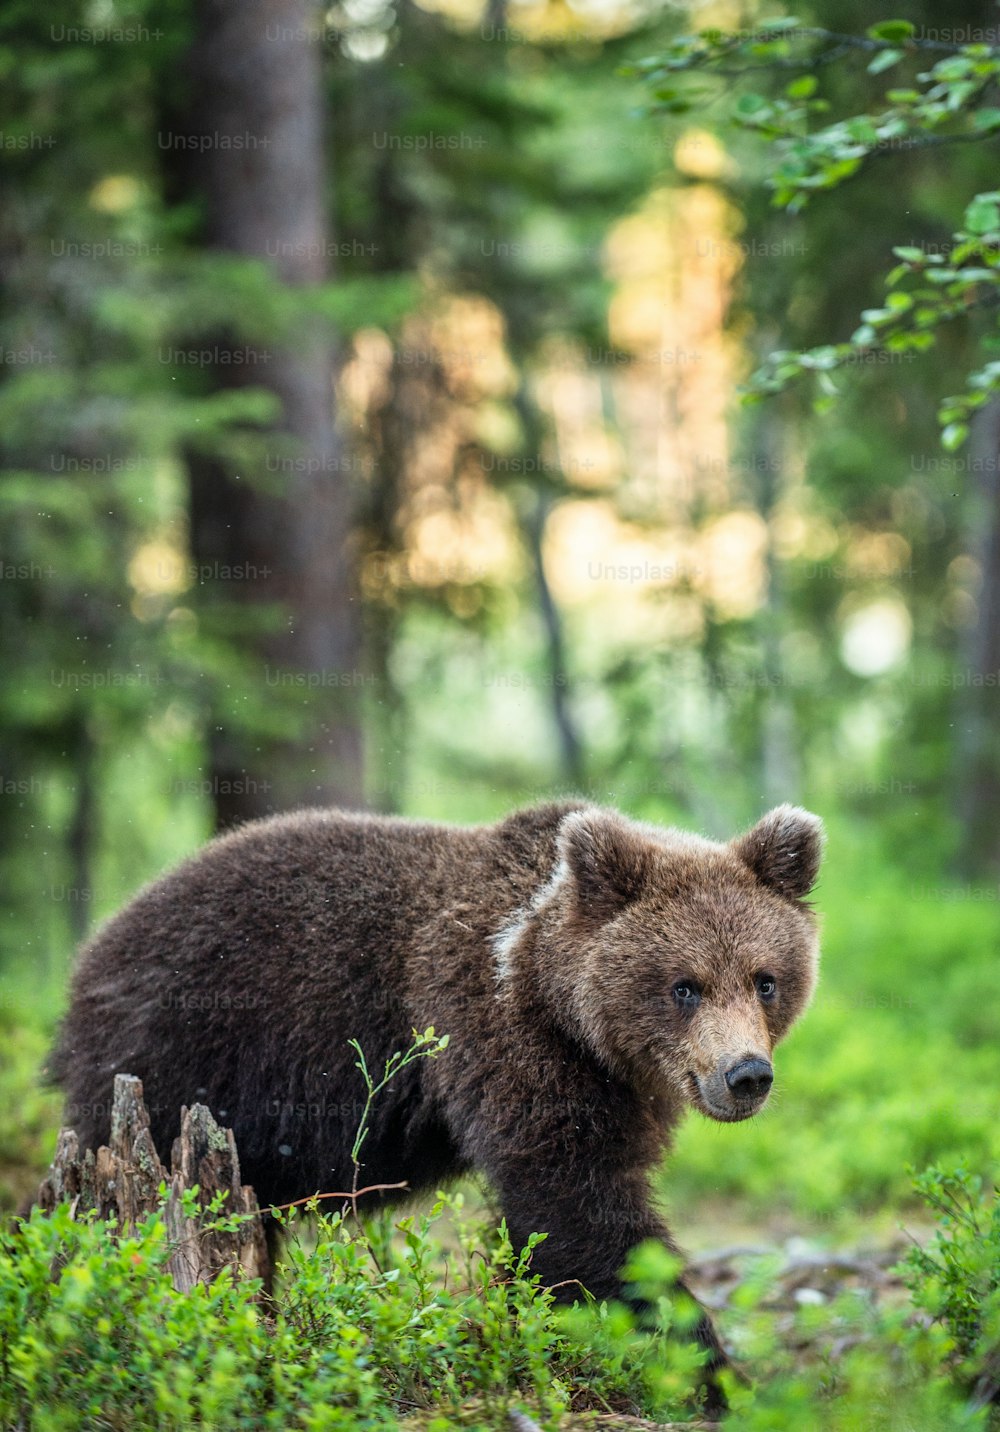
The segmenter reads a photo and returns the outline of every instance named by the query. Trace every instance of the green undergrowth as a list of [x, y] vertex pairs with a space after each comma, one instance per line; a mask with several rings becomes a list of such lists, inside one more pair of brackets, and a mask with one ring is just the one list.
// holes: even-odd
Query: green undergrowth
[[[263, 1299], [260, 1283], [224, 1271], [212, 1284], [175, 1293], [166, 1266], [171, 1250], [161, 1214], [150, 1214], [126, 1235], [92, 1216], [75, 1220], [66, 1205], [47, 1218], [37, 1213], [0, 1247], [0, 1426], [26, 1432], [300, 1429], [400, 1427], [444, 1432], [454, 1426], [510, 1431], [512, 1410], [528, 1415], [543, 1429], [615, 1425], [615, 1415], [687, 1420], [696, 1416], [699, 1352], [685, 1340], [692, 1309], [671, 1292], [678, 1265], [659, 1245], [644, 1245], [632, 1257], [628, 1279], [652, 1310], [644, 1321], [620, 1304], [557, 1308], [531, 1271], [531, 1250], [513, 1249], [504, 1229], [467, 1223], [461, 1197], [439, 1198], [429, 1213], [360, 1226], [346, 1209], [308, 1222], [300, 1213], [287, 1214], [286, 1243], [276, 1293]], [[988, 1411], [973, 1404], [997, 1337], [1000, 1215], [969, 1174], [926, 1175], [920, 1190], [943, 1219], [937, 1239], [910, 1255], [906, 1269], [916, 1305], [885, 1310], [852, 1292], [827, 1306], [801, 1308], [790, 1335], [762, 1308], [770, 1273], [764, 1263], [734, 1293], [725, 1327], [754, 1382], [726, 1379], [732, 1407], [725, 1426], [755, 1432], [777, 1429], [987, 1429]], [[205, 1228], [226, 1226], [225, 1213], [205, 1218]]]
[[[525, 1408], [547, 1428], [555, 1428], [571, 1405], [665, 1408], [683, 1401], [695, 1384], [700, 1353], [682, 1341], [640, 1331], [624, 1308], [565, 1314], [530, 1272], [531, 1248], [513, 1250], [504, 1229], [465, 1228], [460, 1201], [440, 1198], [429, 1213], [361, 1229], [344, 1213], [320, 1216], [310, 1237], [300, 1238], [301, 1216], [290, 1215], [276, 1294], [263, 1299], [259, 1280], [240, 1279], [226, 1270], [211, 1284], [176, 1294], [166, 1267], [170, 1246], [160, 1214], [149, 1215], [127, 1236], [118, 1238], [113, 1223], [73, 1219], [64, 1205], [49, 1219], [36, 1214], [6, 1245], [0, 1258], [0, 1418], [3, 1426], [41, 1432], [69, 1429], [300, 1429], [385, 1427], [423, 1416], [428, 1427], [443, 1428], [472, 1416], [471, 1426], [505, 1427], [508, 1409]], [[447, 1208], [460, 1237], [446, 1255], [434, 1231]], [[676, 1324], [682, 1312], [668, 1308], [664, 1322]]]
[[[729, 1426], [748, 1429], [985, 1429], [998, 1356], [1000, 1236], [995, 1202], [975, 1180], [1000, 1162], [1000, 1129], [995, 1116], [995, 1011], [1000, 1003], [1000, 905], [993, 890], [930, 884], [894, 864], [870, 834], [835, 819], [816, 905], [824, 922], [822, 978], [814, 1005], [776, 1056], [776, 1091], [765, 1115], [741, 1125], [720, 1127], [692, 1114], [684, 1124], [660, 1183], [683, 1240], [691, 1246], [729, 1242], [730, 1227], [763, 1228], [779, 1213], [795, 1234], [841, 1243], [934, 1215], [940, 1231], [906, 1262], [910, 1302], [887, 1309], [852, 1291], [826, 1306], [799, 1308], [792, 1331], [764, 1306], [766, 1266], [741, 1286], [720, 1318], [727, 1337], [754, 1375], [753, 1387], [732, 1386]], [[691, 1419], [696, 1413], [697, 1355], [683, 1340], [640, 1326], [624, 1307], [561, 1310], [533, 1283], [529, 1259], [452, 1194], [427, 1211], [361, 1232], [349, 1218], [293, 1219], [276, 1297], [266, 1303], [255, 1285], [226, 1275], [185, 1297], [174, 1293], [165, 1267], [169, 1249], [161, 1220], [152, 1217], [123, 1239], [101, 1222], [35, 1218], [0, 1250], [0, 1426], [24, 1432], [277, 1428], [373, 1427], [510, 1429], [509, 1410], [524, 1409], [542, 1428], [583, 1428], [602, 1416]], [[53, 1019], [40, 999], [18, 1002], [8, 981], [0, 1022], [0, 1199], [8, 1209], [36, 1182], [53, 1148], [58, 1100], [36, 1084]], [[675, 1333], [685, 1312], [671, 1301], [661, 1250], [650, 1250], [632, 1268]], [[913, 1185], [908, 1168], [950, 1167]]]

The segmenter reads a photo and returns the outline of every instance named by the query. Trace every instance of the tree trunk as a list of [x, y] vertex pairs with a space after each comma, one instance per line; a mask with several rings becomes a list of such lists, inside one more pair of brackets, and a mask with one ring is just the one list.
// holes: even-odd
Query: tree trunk
[[[1000, 671], [1000, 454], [1000, 401], [994, 399], [977, 413], [968, 450], [976, 487], [969, 514], [969, 549], [978, 559], [981, 575], [975, 619], [966, 636], [964, 682], [958, 687], [958, 725], [957, 762], [958, 814], [962, 825], [961, 872], [967, 879], [994, 873], [1000, 868], [1000, 829], [996, 815], [1000, 807], [1000, 691], [985, 681]], [[977, 676], [983, 681], [973, 685]]]
[[765, 604], [758, 619], [764, 658], [765, 683], [762, 689], [759, 734], [759, 802], [764, 809], [796, 799], [800, 782], [795, 715], [781, 643], [785, 625], [785, 601], [780, 564], [775, 559], [772, 533], [774, 514], [782, 490], [783, 448], [780, 408], [774, 402], [758, 406], [751, 434], [756, 508], [768, 528], [768, 542], [766, 555], [767, 581]]
[[[557, 737], [563, 778], [576, 790], [583, 791], [586, 782], [584, 749], [572, 711], [570, 679], [567, 667], [562, 617], [550, 586], [544, 560], [545, 528], [552, 505], [552, 498], [546, 487], [544, 478], [539, 478], [539, 485], [529, 500], [530, 508], [520, 511], [522, 532], [531, 557], [538, 611], [544, 632], [546, 665], [552, 717]], [[544, 433], [542, 420], [526, 378], [522, 377], [514, 402], [522, 427], [524, 456], [537, 460], [542, 451]], [[517, 353], [519, 367], [524, 363], [523, 353]]]
[[556, 730], [564, 779], [576, 790], [583, 791], [585, 783], [583, 750], [569, 701], [568, 677], [562, 619], [548, 580], [544, 558], [545, 528], [552, 503], [543, 490], [535, 494], [533, 509], [523, 518], [523, 530], [531, 555], [539, 613], [545, 633], [546, 671], [551, 699], [551, 712]]
[[[241, 347], [244, 361], [217, 367], [218, 388], [263, 387], [276, 395], [282, 412], [275, 434], [290, 457], [275, 463], [277, 474], [234, 470], [212, 457], [190, 455], [192, 549], [214, 598], [260, 616], [265, 604], [279, 603], [283, 616], [276, 629], [262, 635], [259, 620], [242, 640], [258, 657], [259, 687], [245, 694], [253, 704], [287, 700], [286, 684], [301, 695], [293, 735], [280, 740], [251, 738], [225, 715], [225, 703], [214, 699], [209, 758], [219, 826], [300, 804], [362, 804], [363, 778], [358, 692], [361, 688], [358, 605], [350, 551], [351, 494], [333, 418], [333, 345], [319, 320], [297, 331], [294, 346]], [[187, 182], [204, 197], [208, 246], [265, 261], [283, 283], [295, 286], [323, 283], [329, 269], [323, 141], [324, 114], [320, 44], [306, 37], [319, 28], [320, 12], [307, 0], [197, 0], [197, 35], [190, 58], [191, 96], [186, 128], [198, 143]]]

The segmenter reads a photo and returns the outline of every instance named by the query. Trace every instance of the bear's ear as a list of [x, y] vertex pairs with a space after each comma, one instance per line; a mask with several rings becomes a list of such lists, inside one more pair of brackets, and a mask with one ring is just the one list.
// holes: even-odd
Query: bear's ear
[[652, 855], [647, 844], [615, 813], [598, 809], [576, 811], [566, 816], [560, 826], [558, 840], [561, 878], [569, 883], [578, 912], [586, 921], [598, 924], [610, 920], [638, 898], [645, 886], [651, 870]]
[[788, 899], [802, 899], [810, 892], [816, 880], [822, 855], [824, 838], [822, 823], [818, 817], [800, 808], [786, 804], [775, 808], [747, 833], [732, 842], [732, 849], [764, 885]]

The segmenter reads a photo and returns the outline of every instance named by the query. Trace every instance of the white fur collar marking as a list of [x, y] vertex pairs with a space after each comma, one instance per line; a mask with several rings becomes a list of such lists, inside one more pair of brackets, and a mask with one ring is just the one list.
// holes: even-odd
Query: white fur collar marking
[[548, 882], [536, 891], [529, 906], [518, 909], [510, 918], [490, 939], [494, 954], [496, 979], [499, 985], [508, 980], [513, 973], [515, 951], [528, 926], [532, 916], [539, 911], [554, 897], [569, 875], [569, 869], [565, 860], [559, 860]]
[[503, 983], [512, 975], [514, 953], [528, 922], [529, 914], [527, 910], [521, 909], [495, 934], [489, 938], [493, 949], [495, 964], [495, 977], [498, 983]]

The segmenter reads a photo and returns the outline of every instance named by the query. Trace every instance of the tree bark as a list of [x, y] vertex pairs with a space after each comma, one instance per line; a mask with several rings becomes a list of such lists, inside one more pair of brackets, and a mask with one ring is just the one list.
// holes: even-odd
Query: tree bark
[[[115, 1075], [109, 1145], [80, 1154], [77, 1136], [70, 1128], [60, 1130], [54, 1160], [38, 1191], [37, 1205], [49, 1213], [58, 1203], [71, 1202], [75, 1213], [95, 1209], [102, 1219], [116, 1218], [120, 1232], [129, 1234], [140, 1220], [161, 1206], [160, 1185], [168, 1185], [162, 1212], [172, 1246], [168, 1266], [176, 1290], [186, 1292], [200, 1282], [208, 1282], [226, 1265], [246, 1276], [270, 1281], [270, 1269], [262, 1221], [253, 1189], [241, 1182], [239, 1162], [232, 1130], [220, 1128], [205, 1105], [195, 1105], [181, 1110], [181, 1132], [173, 1145], [171, 1173], [167, 1173], [153, 1144], [141, 1080], [129, 1075]], [[204, 1209], [220, 1191], [226, 1194], [221, 1217], [240, 1216], [232, 1232], [202, 1229], [200, 1218], [185, 1211], [184, 1194], [198, 1185], [198, 1205]]]
[[523, 519], [523, 530], [531, 555], [539, 613], [545, 633], [546, 664], [551, 702], [551, 712], [557, 734], [563, 777], [576, 790], [583, 790], [585, 785], [584, 756], [581, 742], [570, 705], [562, 617], [549, 583], [544, 560], [544, 541], [546, 524], [552, 504], [544, 491], [540, 490], [535, 495], [533, 508]]
[[[545, 651], [551, 713], [557, 737], [563, 778], [576, 790], [583, 790], [586, 782], [584, 747], [572, 712], [572, 693], [567, 665], [562, 617], [549, 583], [544, 560], [545, 528], [552, 505], [552, 496], [546, 489], [544, 479], [540, 478], [538, 487], [531, 497], [529, 510], [520, 512], [522, 533], [531, 557], [537, 603], [545, 639]], [[514, 402], [522, 427], [524, 456], [537, 460], [541, 453], [543, 442], [543, 423], [526, 378], [522, 377]], [[518, 351], [517, 362], [524, 363], [523, 355]]]
[[781, 643], [785, 622], [785, 597], [780, 566], [774, 555], [773, 536], [774, 513], [782, 491], [783, 447], [780, 411], [775, 403], [760, 405], [751, 433], [756, 507], [769, 532], [766, 554], [767, 582], [765, 603], [758, 619], [767, 681], [762, 690], [759, 732], [759, 773], [760, 803], [765, 808], [796, 799], [800, 782], [796, 720]]
[[[277, 630], [242, 637], [253, 649], [261, 687], [246, 696], [271, 706], [288, 693], [275, 689], [289, 683], [301, 697], [294, 735], [284, 739], [253, 739], [225, 716], [225, 704], [217, 699], [210, 714], [210, 763], [218, 826], [302, 804], [362, 804], [363, 778], [358, 692], [362, 687], [358, 607], [351, 550], [352, 494], [333, 419], [333, 341], [319, 320], [301, 326], [293, 346], [241, 347], [244, 361], [217, 368], [218, 388], [263, 387], [277, 396], [282, 413], [276, 432], [284, 453], [271, 472], [238, 471], [206, 455], [189, 455], [193, 559], [207, 575], [210, 598], [252, 613], [277, 602], [284, 613]], [[221, 251], [262, 259], [287, 286], [319, 285], [329, 274], [321, 52], [315, 35], [322, 17], [308, 0], [197, 0], [197, 33], [190, 57], [191, 97], [186, 126], [196, 157], [187, 166], [190, 184], [205, 200], [206, 244]]]
[[957, 770], [958, 813], [962, 829], [960, 873], [970, 879], [1000, 870], [1000, 827], [996, 813], [1000, 810], [1000, 690], [985, 680], [1000, 671], [1000, 401], [994, 399], [976, 414], [969, 449], [972, 482], [976, 483], [969, 516], [969, 549], [977, 558], [981, 574], [975, 620], [966, 635], [964, 681], [958, 687], [958, 715]]

